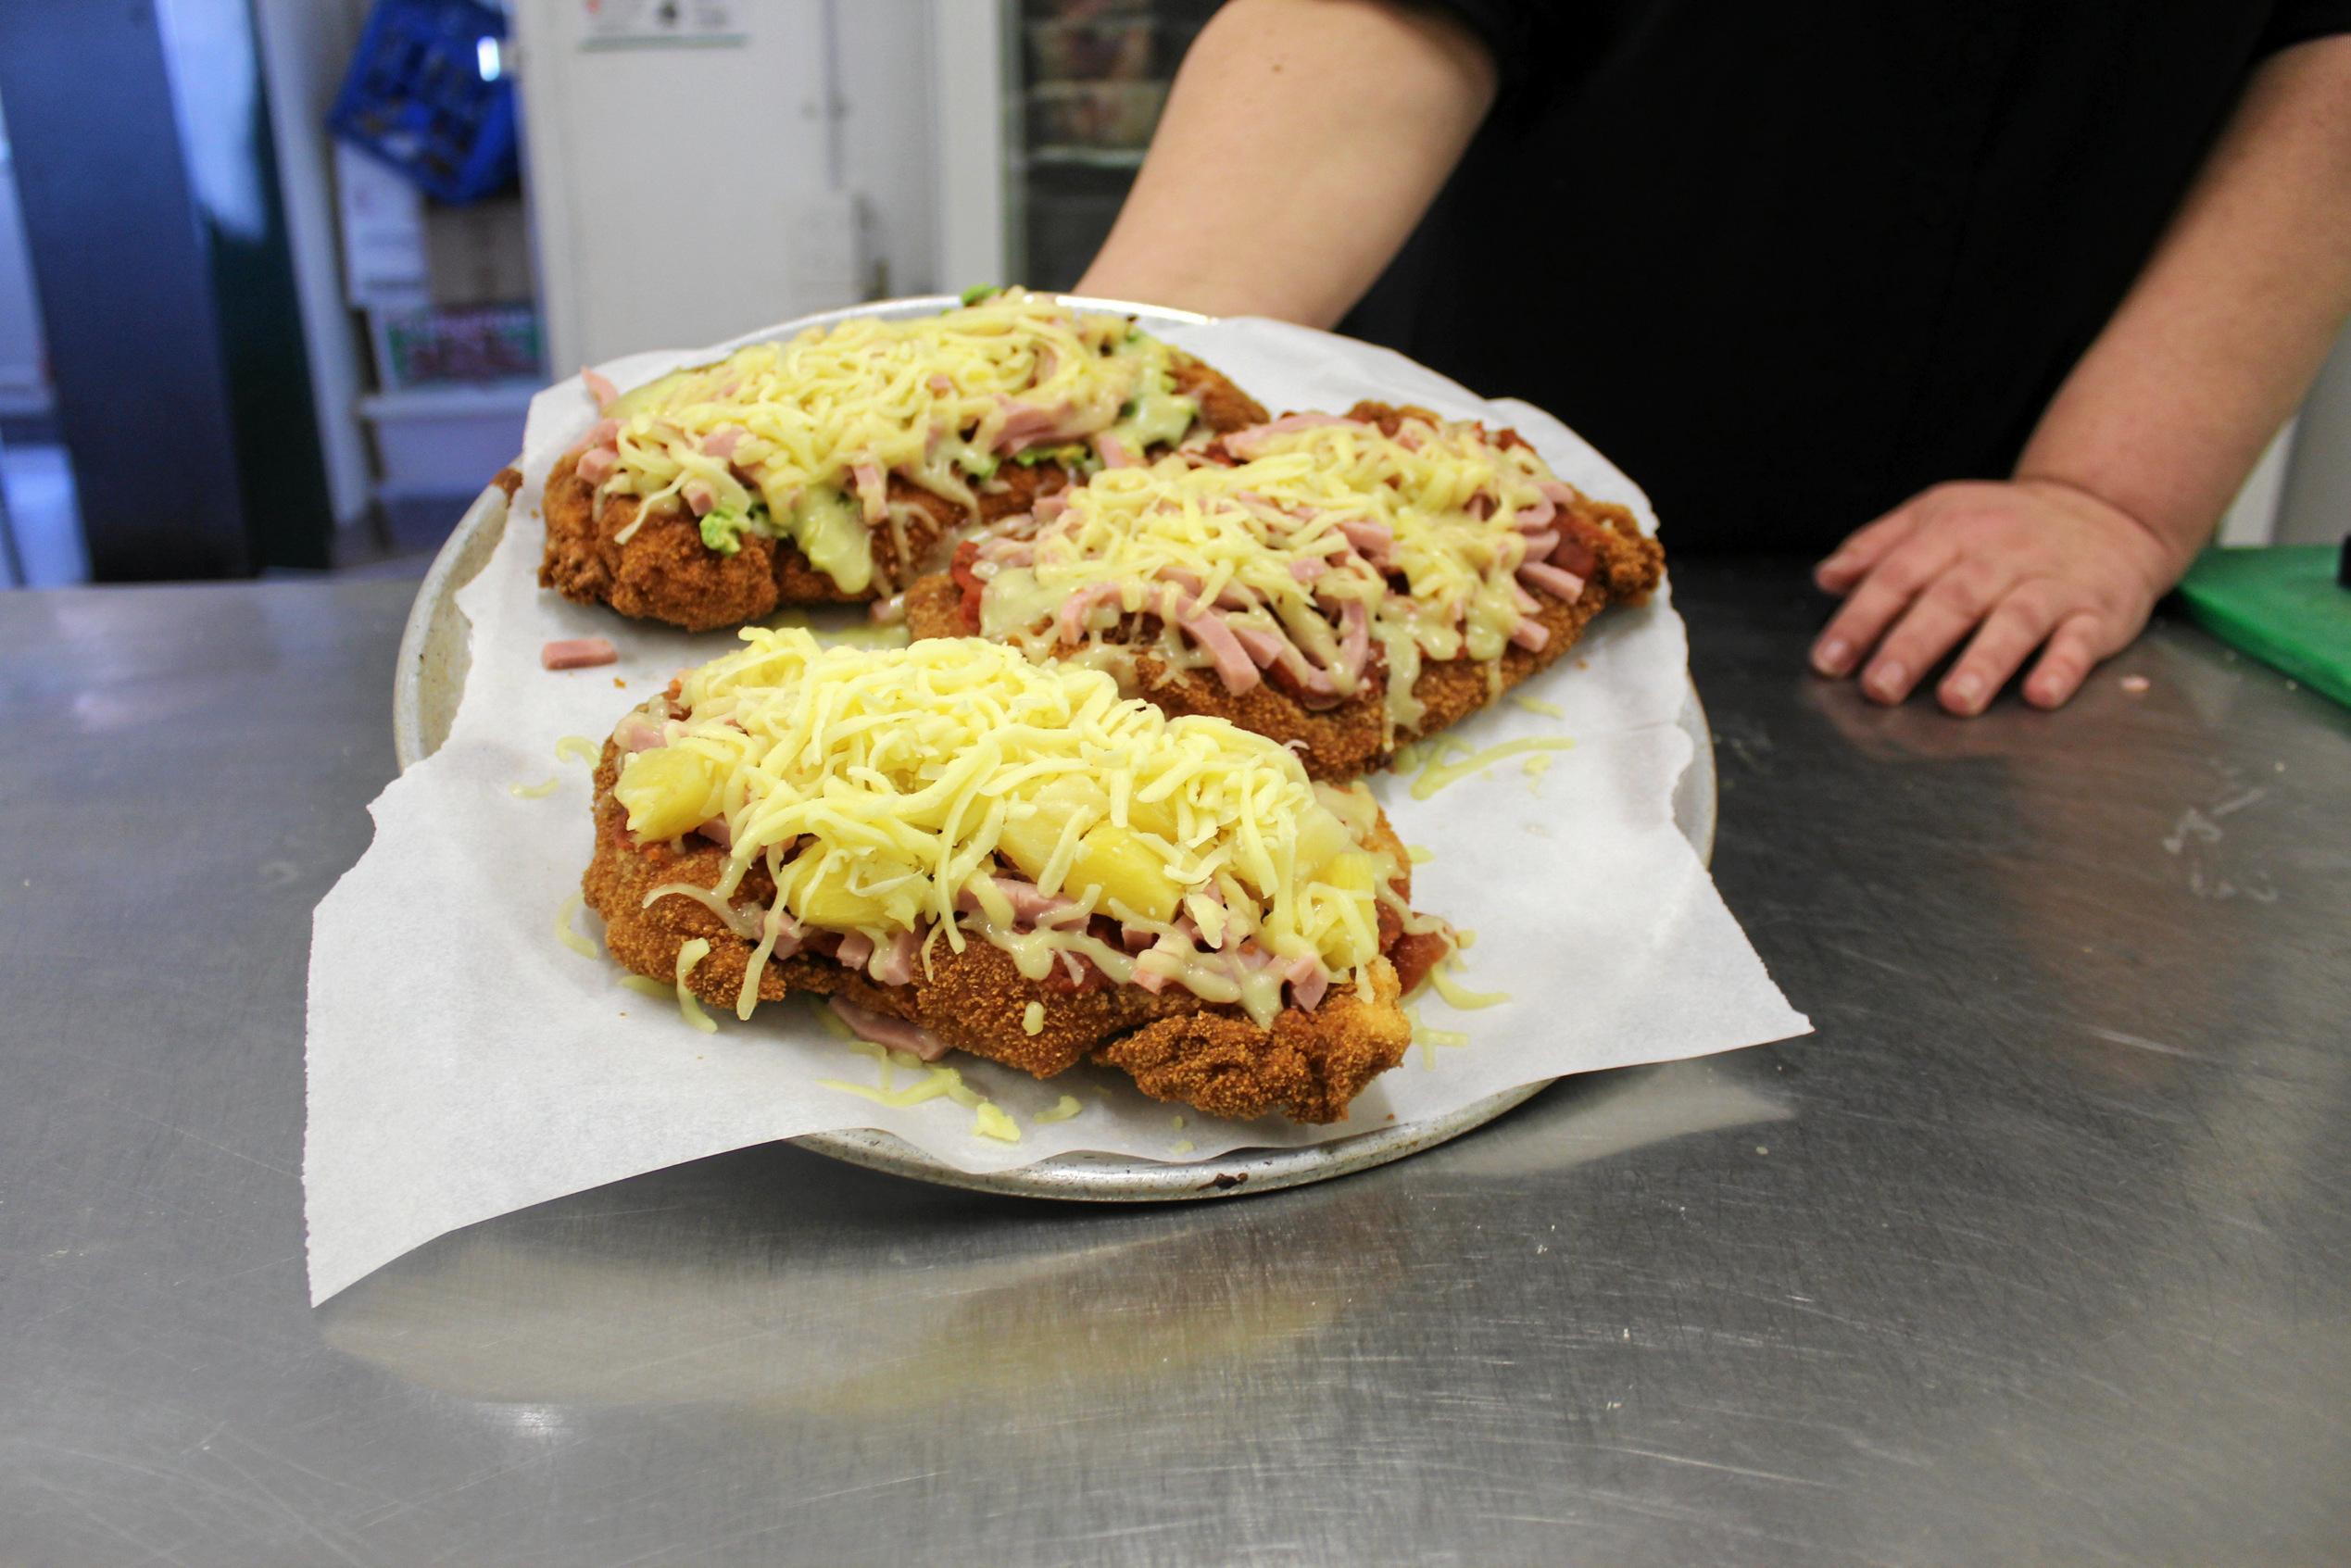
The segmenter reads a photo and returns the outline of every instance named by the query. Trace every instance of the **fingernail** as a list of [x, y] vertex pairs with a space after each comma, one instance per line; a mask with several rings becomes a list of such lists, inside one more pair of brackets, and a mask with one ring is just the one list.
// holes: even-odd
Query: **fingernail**
[[1950, 696], [1958, 707], [1971, 712], [1979, 706], [1982, 693], [1982, 683], [1977, 675], [1971, 672], [1964, 672], [1953, 678], [1949, 687]]
[[1906, 672], [1905, 667], [1898, 662], [1887, 662], [1878, 666], [1869, 672], [1866, 682], [1876, 695], [1891, 699], [1894, 697], [1903, 690]]
[[1843, 674], [1850, 665], [1853, 651], [1844, 640], [1832, 638], [1821, 643], [1815, 650], [1814, 660], [1816, 668], [1822, 673], [1834, 676]]

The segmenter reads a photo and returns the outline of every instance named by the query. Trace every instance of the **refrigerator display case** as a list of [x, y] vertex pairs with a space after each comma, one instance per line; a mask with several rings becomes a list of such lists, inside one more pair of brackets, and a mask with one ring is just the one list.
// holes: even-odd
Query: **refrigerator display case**
[[999, 0], [991, 6], [945, 8], [937, 57], [941, 73], [942, 253], [953, 283], [1012, 280], [1047, 290], [1072, 287], [1109, 232], [1163, 110], [1176, 66], [1219, 0]]

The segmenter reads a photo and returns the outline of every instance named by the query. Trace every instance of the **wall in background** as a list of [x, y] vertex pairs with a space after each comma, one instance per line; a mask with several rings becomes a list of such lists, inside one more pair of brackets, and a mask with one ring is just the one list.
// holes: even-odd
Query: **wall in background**
[[363, 341], [342, 295], [329, 137], [323, 126], [369, 9], [368, 0], [254, 0], [255, 21], [273, 110], [273, 138], [332, 509], [338, 526], [350, 526], [364, 513], [371, 496], [371, 470], [366, 438], [356, 408], [368, 382]]
[[745, 42], [701, 46], [590, 47], [586, 7], [577, 0], [519, 0], [515, 6], [527, 173], [551, 367], [558, 371], [645, 348], [699, 345], [878, 293], [924, 293], [936, 286], [928, 9], [923, 0], [771, 0], [743, 6]]

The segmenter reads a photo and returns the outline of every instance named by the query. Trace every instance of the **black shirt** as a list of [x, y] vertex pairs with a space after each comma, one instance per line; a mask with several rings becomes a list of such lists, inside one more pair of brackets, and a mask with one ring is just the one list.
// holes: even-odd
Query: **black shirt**
[[2044, 405], [2129, 288], [2257, 64], [2271, 50], [2351, 27], [2351, 0], [1441, 0], [1492, 48], [1503, 86], [1495, 108], [1414, 238], [1342, 330], [1391, 344], [1488, 395], [1519, 395], [1551, 409], [1593, 442], [1651, 494], [1671, 546], [1820, 549], [1930, 483], [2006, 474]]

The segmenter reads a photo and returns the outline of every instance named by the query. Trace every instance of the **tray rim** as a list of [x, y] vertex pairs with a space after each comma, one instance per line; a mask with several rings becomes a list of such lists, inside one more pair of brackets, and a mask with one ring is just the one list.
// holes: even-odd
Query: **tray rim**
[[[1073, 1152], [999, 1173], [960, 1172], [883, 1130], [853, 1129], [806, 1135], [784, 1141], [844, 1162], [931, 1184], [989, 1193], [1084, 1202], [1178, 1201], [1252, 1195], [1322, 1181], [1389, 1163], [1453, 1139], [1504, 1114], [1559, 1081], [1552, 1078], [1512, 1087], [1436, 1118], [1397, 1123], [1327, 1142], [1290, 1148], [1240, 1148], [1199, 1161], [1180, 1163], [1094, 1152]], [[470, 668], [469, 625], [454, 599], [481, 571], [503, 535], [509, 508], [506, 495], [493, 483], [470, 506], [422, 578], [403, 629], [395, 671], [393, 721], [396, 758], [403, 773], [433, 753], [446, 738]], [[1674, 821], [1704, 863], [1711, 864], [1718, 806], [1711, 728], [1693, 684], [1676, 721], [1692, 742], [1692, 756], [1675, 789]], [[936, 295], [870, 303], [804, 316], [718, 346], [727, 348], [868, 315], [907, 316], [944, 308], [957, 296]], [[1089, 296], [1059, 295], [1064, 302], [1136, 316], [1149, 325], [1204, 324], [1213, 319], [1194, 313]]]

